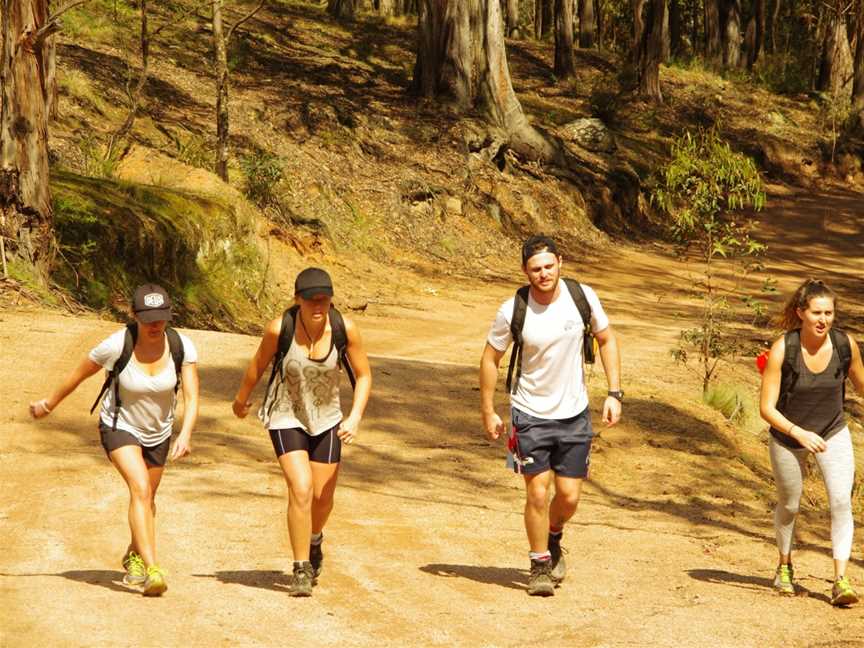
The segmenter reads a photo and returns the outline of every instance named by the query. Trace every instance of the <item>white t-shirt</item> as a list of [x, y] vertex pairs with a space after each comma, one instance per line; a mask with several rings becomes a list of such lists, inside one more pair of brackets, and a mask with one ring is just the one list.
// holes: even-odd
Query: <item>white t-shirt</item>
[[[119, 376], [119, 392], [121, 404], [117, 419], [117, 428], [133, 434], [144, 446], [150, 447], [160, 444], [171, 436], [173, 426], [175, 397], [174, 390], [177, 380], [173, 359], [169, 355], [164, 369], [155, 376], [148, 375], [137, 363], [134, 353]], [[111, 335], [90, 351], [89, 358], [107, 370], [111, 370], [122, 353], [125, 333], [125, 328]], [[102, 402], [100, 421], [110, 427], [114, 417], [114, 391], [113, 386], [107, 390]], [[184, 354], [184, 365], [198, 362], [197, 350], [189, 338], [180, 333]]]
[[[548, 306], [539, 304], [529, 295], [522, 335], [523, 341], [522, 373], [515, 392], [511, 396], [511, 405], [528, 414], [542, 419], [568, 419], [580, 413], [588, 406], [588, 397], [583, 375], [582, 356], [584, 325], [580, 314], [567, 287], [562, 279], [558, 298]], [[510, 327], [515, 297], [510, 297], [499, 309], [487, 340], [492, 347], [503, 353], [512, 342]], [[609, 321], [595, 292], [588, 285], [580, 284], [591, 308], [591, 326], [595, 333], [605, 330], [609, 326]]]

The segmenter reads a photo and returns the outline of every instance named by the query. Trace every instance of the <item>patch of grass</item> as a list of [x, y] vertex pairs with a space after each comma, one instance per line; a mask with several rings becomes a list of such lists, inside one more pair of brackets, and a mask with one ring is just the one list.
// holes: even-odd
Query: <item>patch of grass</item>
[[703, 401], [709, 406], [723, 414], [726, 419], [744, 428], [749, 429], [757, 425], [760, 419], [756, 401], [750, 389], [742, 385], [736, 384], [712, 384], [703, 394]]
[[60, 91], [84, 106], [91, 108], [104, 117], [110, 110], [87, 74], [75, 68], [60, 68], [58, 72], [58, 86]]
[[90, 0], [90, 1], [65, 13], [62, 19], [62, 33], [71, 40], [77, 42], [95, 42], [114, 45], [119, 40], [126, 39], [125, 35], [133, 31], [139, 20], [139, 10], [131, 3], [114, 0]]
[[249, 331], [256, 326], [264, 270], [253, 236], [253, 224], [240, 218], [232, 206], [209, 199], [163, 188], [82, 176], [56, 169], [52, 176], [56, 234], [63, 261], [58, 263], [53, 278], [79, 301], [97, 309], [106, 310], [121, 318], [126, 316], [125, 305], [135, 286], [146, 281], [156, 281], [164, 285], [175, 299], [178, 323], [187, 326]]

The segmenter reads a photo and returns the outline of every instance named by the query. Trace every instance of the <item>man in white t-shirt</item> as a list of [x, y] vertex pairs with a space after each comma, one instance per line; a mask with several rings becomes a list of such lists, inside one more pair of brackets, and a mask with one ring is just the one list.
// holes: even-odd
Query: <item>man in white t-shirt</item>
[[[522, 330], [521, 372], [516, 375], [511, 395], [511, 431], [508, 442], [515, 470], [524, 476], [526, 491], [524, 520], [529, 542], [531, 564], [528, 591], [531, 595], [550, 596], [566, 574], [561, 551], [561, 539], [564, 525], [576, 511], [583, 481], [587, 477], [591, 443], [593, 435], [583, 369], [583, 343], [585, 325], [569, 288], [561, 278], [562, 261], [552, 238], [534, 235], [523, 244], [522, 267], [529, 282], [527, 305]], [[481, 407], [485, 433], [491, 441], [505, 434], [505, 425], [494, 409], [494, 394], [500, 361], [513, 339], [511, 328], [515, 298], [510, 298], [500, 307], [488, 337], [481, 361], [480, 376]], [[620, 386], [620, 359], [617, 341], [597, 295], [588, 285], [579, 284], [590, 309], [591, 330], [597, 340], [609, 390], [603, 406], [602, 419], [607, 426], [615, 425], [620, 418], [623, 396]], [[555, 494], [549, 504], [547, 495], [554, 481]]]

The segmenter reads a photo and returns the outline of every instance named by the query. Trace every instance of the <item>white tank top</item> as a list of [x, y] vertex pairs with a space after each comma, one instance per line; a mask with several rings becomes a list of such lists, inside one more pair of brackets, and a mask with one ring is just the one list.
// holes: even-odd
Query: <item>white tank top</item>
[[339, 389], [340, 369], [337, 360], [338, 353], [332, 342], [328, 354], [323, 360], [309, 359], [304, 348], [294, 339], [283, 361], [282, 370], [284, 380], [275, 380], [259, 411], [259, 416], [269, 430], [293, 428], [301, 428], [311, 436], [322, 434], [339, 423], [342, 419]]

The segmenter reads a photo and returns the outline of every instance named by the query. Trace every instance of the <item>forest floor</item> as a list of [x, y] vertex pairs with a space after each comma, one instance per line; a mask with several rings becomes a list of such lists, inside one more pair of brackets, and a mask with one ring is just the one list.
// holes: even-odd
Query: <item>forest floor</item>
[[[764, 433], [738, 429], [699, 401], [697, 377], [672, 363], [669, 353], [686, 318], [691, 270], [662, 247], [622, 244], [591, 257], [568, 260], [567, 270], [596, 288], [622, 342], [626, 399], [621, 424], [601, 430], [596, 409], [606, 385], [598, 366], [589, 382], [597, 437], [581, 508], [565, 530], [568, 577], [550, 600], [526, 595], [527, 549], [522, 522], [522, 484], [504, 468], [504, 448], [484, 440], [478, 416], [477, 361], [495, 310], [519, 282], [516, 258], [502, 262], [499, 278], [399, 273], [400, 301], [371, 304], [355, 316], [371, 356], [376, 384], [358, 443], [346, 449], [335, 510], [326, 531], [324, 571], [312, 599], [291, 599], [286, 589], [291, 561], [285, 525], [285, 484], [258, 421], [233, 419], [229, 407], [243, 369], [258, 343], [252, 336], [188, 330], [200, 352], [201, 412], [191, 457], [168, 466], [158, 497], [158, 549], [170, 588], [161, 599], [146, 599], [122, 586], [119, 560], [128, 540], [125, 487], [100, 448], [93, 418], [85, 414], [99, 385], [92, 379], [43, 422], [30, 421], [26, 408], [75, 365], [82, 353], [117, 328], [118, 324], [21, 305], [0, 312], [0, 386], [7, 399], [0, 434], [0, 646], [346, 645], [597, 646], [864, 647], [864, 606], [836, 610], [829, 605], [831, 558], [826, 506], [819, 478], [809, 478], [798, 528], [796, 567], [803, 595], [782, 599], [770, 589], [776, 557], [771, 522], [773, 494]], [[849, 328], [864, 335], [864, 254], [860, 195], [845, 192], [797, 193], [774, 188], [757, 234], [769, 242], [767, 269], [784, 295], [809, 273], [823, 277], [841, 293]], [[864, 593], [864, 559], [858, 530], [849, 574]], [[756, 389], [757, 375], [748, 358], [727, 375]], [[864, 453], [860, 426], [853, 425], [860, 478]], [[857, 488], [856, 518], [861, 523], [861, 492]]]

